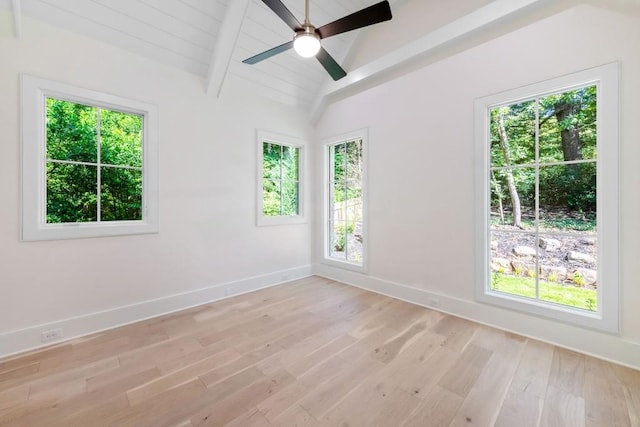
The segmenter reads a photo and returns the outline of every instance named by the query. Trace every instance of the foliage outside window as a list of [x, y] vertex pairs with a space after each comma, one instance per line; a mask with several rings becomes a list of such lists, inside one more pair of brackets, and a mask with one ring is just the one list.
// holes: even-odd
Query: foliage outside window
[[23, 195], [22, 204], [23, 226], [23, 240], [37, 240], [108, 236], [157, 232], [157, 138], [155, 128], [155, 107], [144, 103], [29, 76], [22, 76], [23, 103], [22, 108]]
[[63, 223], [117, 221], [133, 221], [142, 219], [142, 138], [143, 118], [139, 115], [120, 112], [53, 98], [46, 98], [46, 224]]
[[258, 225], [274, 225], [304, 222], [302, 183], [302, 142], [296, 139], [263, 131], [258, 131], [258, 175], [259, 179], [257, 196], [258, 214]]
[[[590, 80], [584, 72], [573, 79], [565, 77], [566, 85], [551, 81], [536, 86], [540, 91], [529, 96], [518, 96], [519, 92], [526, 93], [527, 88], [480, 101], [480, 113], [485, 121], [485, 141], [482, 145], [488, 152], [488, 164], [483, 167], [483, 191], [486, 195], [485, 236], [482, 240], [486, 277], [482, 296], [499, 297], [490, 301], [529, 303], [548, 311], [553, 310], [574, 315], [602, 319], [605, 314], [613, 319], [617, 298], [617, 252], [603, 249], [617, 246], [617, 177], [617, 162], [610, 157], [617, 152], [617, 130], [613, 129], [618, 119], [604, 121], [603, 116], [618, 113], [611, 110], [611, 83], [604, 84], [597, 72]], [[615, 200], [612, 206], [606, 206], [605, 198]], [[607, 311], [603, 306], [603, 298], [609, 302]], [[600, 162], [604, 152], [607, 160]]]
[[263, 215], [268, 216], [294, 216], [299, 214], [299, 148], [287, 146], [265, 141], [263, 144]]
[[328, 144], [327, 148], [328, 162], [328, 201], [327, 246], [326, 258], [361, 267], [364, 262], [364, 212], [363, 187], [364, 183], [363, 138], [354, 138], [352, 139], [344, 139], [336, 143]]

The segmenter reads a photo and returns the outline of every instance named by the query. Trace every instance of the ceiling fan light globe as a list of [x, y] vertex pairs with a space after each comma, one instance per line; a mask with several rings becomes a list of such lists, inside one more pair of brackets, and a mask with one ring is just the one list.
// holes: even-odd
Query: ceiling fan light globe
[[320, 49], [321, 45], [318, 36], [312, 33], [305, 32], [297, 34], [294, 40], [294, 49], [301, 57], [308, 58], [312, 57], [316, 55]]

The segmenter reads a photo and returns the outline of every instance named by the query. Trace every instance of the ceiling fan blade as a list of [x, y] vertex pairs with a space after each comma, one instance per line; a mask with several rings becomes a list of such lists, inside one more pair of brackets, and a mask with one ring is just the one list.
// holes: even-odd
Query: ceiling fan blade
[[302, 29], [302, 25], [297, 19], [280, 0], [261, 0], [279, 17], [294, 31]]
[[283, 52], [293, 47], [293, 40], [268, 50], [246, 59], [241, 62], [249, 64], [254, 64], [269, 58], [273, 56]]
[[321, 38], [325, 38], [350, 31], [371, 25], [390, 20], [392, 15], [389, 3], [387, 0], [381, 2], [339, 19], [316, 29]]
[[347, 75], [346, 71], [341, 67], [325, 49], [321, 47], [319, 51], [316, 56], [318, 60], [333, 79], [335, 81], [339, 80]]

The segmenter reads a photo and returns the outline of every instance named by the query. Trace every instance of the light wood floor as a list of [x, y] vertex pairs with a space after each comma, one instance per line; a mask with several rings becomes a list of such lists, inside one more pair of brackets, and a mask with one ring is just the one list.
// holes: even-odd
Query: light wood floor
[[76, 340], [0, 362], [0, 425], [39, 426], [241, 426], [490, 426], [640, 426], [640, 372], [317, 277], [313, 277]]

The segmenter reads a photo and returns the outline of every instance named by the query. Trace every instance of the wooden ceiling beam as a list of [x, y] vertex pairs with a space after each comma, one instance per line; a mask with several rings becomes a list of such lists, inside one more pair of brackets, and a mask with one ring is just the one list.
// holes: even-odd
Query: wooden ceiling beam
[[216, 41], [209, 67], [205, 89], [208, 94], [214, 94], [217, 98], [220, 95], [233, 53], [243, 24], [250, 0], [232, 0], [229, 4]]
[[21, 0], [12, 0], [11, 4], [12, 6], [13, 17], [14, 25], [14, 34], [17, 40], [21, 38], [22, 28], [22, 19], [21, 4]]

